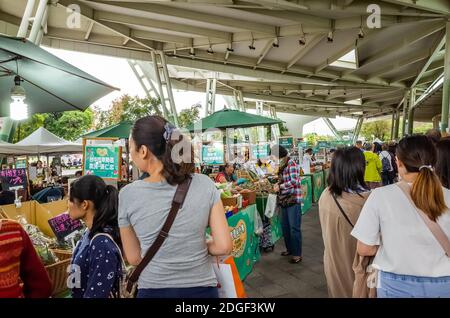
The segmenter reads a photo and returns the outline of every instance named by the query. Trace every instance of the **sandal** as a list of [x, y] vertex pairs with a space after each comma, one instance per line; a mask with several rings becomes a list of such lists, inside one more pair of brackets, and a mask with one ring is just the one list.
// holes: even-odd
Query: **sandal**
[[296, 258], [292, 258], [290, 261], [290, 263], [295, 264], [300, 263], [302, 261], [302, 257], [294, 257]]
[[286, 251], [285, 251], [281, 253], [281, 256], [288, 256], [292, 255], [290, 252]]

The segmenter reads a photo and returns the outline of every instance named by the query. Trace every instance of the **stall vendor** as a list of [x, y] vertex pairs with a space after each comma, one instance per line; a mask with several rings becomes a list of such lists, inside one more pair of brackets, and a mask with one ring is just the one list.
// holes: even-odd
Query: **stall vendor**
[[221, 183], [236, 182], [237, 180], [235, 175], [234, 174], [234, 170], [235, 168], [233, 164], [229, 163], [228, 163], [223, 166], [220, 166], [219, 171], [219, 172], [215, 178], [215, 182], [217, 183]]
[[306, 150], [304, 155], [303, 158], [301, 167], [305, 175], [306, 174], [310, 174], [311, 172], [311, 166], [312, 166], [315, 159], [313, 155], [313, 150], [310, 148]]

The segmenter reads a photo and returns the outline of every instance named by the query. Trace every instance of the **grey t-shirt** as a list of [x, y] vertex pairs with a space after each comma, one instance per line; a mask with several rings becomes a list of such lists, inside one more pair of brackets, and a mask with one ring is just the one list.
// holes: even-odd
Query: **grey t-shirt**
[[[139, 288], [181, 288], [217, 286], [217, 281], [208, 254], [205, 232], [209, 222], [210, 210], [220, 199], [220, 193], [216, 188], [214, 184], [207, 176], [193, 173], [191, 185], [184, 203], [177, 215], [168, 237], [158, 252], [141, 274], [138, 283]], [[151, 183], [144, 181], [136, 181], [121, 189], [119, 196], [119, 227], [125, 227], [132, 226], [139, 240], [143, 257], [156, 238], [168, 215], [176, 188], [165, 181], [158, 183]]]

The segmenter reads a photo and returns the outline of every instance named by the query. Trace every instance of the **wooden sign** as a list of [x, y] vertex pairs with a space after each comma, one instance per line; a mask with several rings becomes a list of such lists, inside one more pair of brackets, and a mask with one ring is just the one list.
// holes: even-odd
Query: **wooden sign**
[[68, 213], [63, 213], [53, 218], [48, 220], [49, 225], [56, 236], [59, 240], [62, 240], [74, 232], [82, 229], [83, 227], [82, 223], [78, 220], [72, 220]]

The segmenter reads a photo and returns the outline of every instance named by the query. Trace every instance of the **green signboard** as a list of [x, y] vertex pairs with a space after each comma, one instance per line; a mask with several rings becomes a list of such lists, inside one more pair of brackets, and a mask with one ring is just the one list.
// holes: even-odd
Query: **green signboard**
[[232, 237], [233, 245], [232, 255], [238, 270], [241, 280], [244, 280], [251, 272], [255, 263], [260, 259], [259, 242], [259, 238], [255, 233], [255, 221], [256, 205], [250, 205], [228, 219], [228, 223]]
[[326, 141], [318, 141], [317, 146], [317, 148], [330, 148], [330, 143]]
[[292, 137], [279, 137], [279, 145], [282, 146], [287, 149], [292, 149], [294, 144], [294, 138]]
[[312, 179], [310, 175], [307, 175], [303, 177], [302, 176], [301, 183], [303, 197], [302, 212], [302, 214], [308, 213], [311, 208], [312, 204], [312, 185], [311, 181]]
[[27, 167], [27, 161], [26, 159], [22, 159], [20, 160], [16, 160], [15, 164], [15, 168], [18, 169], [26, 169]]
[[308, 147], [308, 143], [305, 141], [300, 142], [298, 144], [298, 148], [301, 148], [306, 150]]
[[95, 175], [107, 179], [119, 179], [120, 175], [121, 154], [120, 147], [116, 145], [85, 145], [84, 162], [84, 174], [89, 175]]
[[265, 143], [264, 144], [260, 144], [254, 145], [251, 146], [252, 152], [252, 158], [254, 159], [267, 158], [269, 155], [270, 150], [269, 148], [269, 144]]
[[202, 161], [204, 164], [211, 165], [217, 165], [224, 164], [224, 148], [223, 143], [218, 142], [210, 145], [203, 145], [202, 148]]

